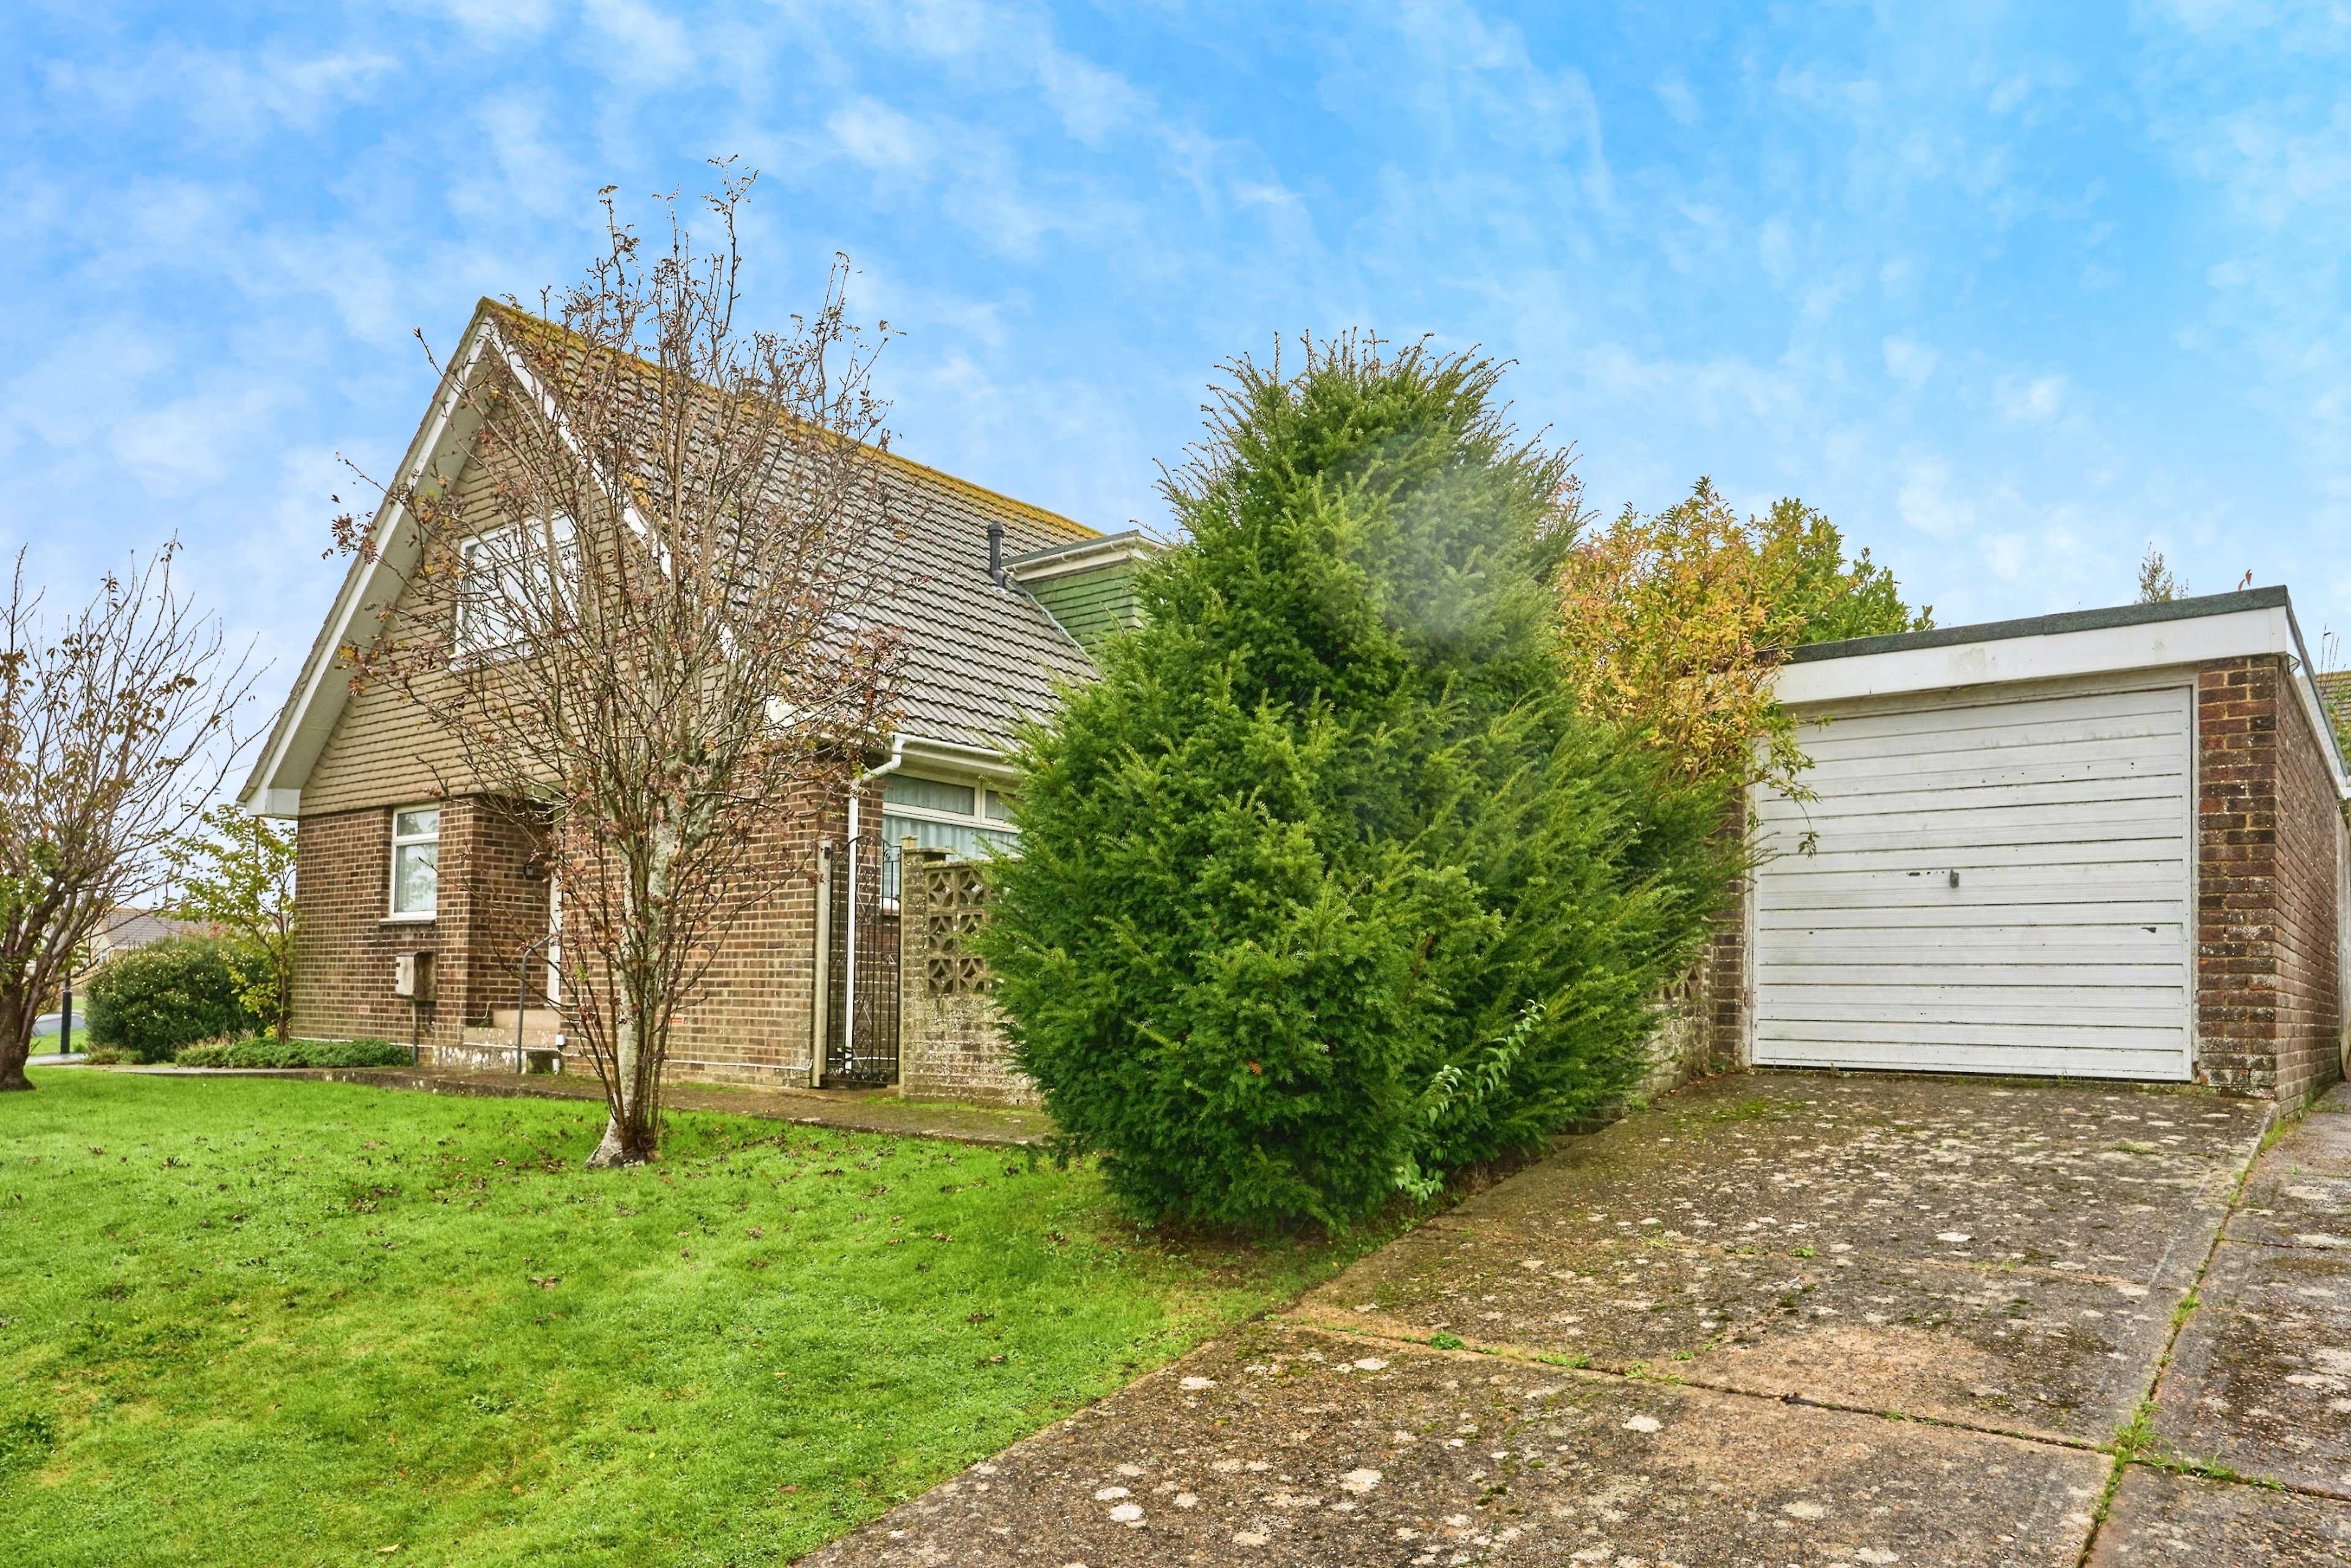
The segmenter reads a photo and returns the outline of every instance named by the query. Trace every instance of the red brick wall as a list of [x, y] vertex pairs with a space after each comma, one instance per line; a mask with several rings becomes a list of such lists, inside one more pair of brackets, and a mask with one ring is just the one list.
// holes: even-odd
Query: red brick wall
[[[810, 798], [781, 826], [755, 843], [749, 871], [767, 891], [725, 934], [695, 1002], [683, 1013], [671, 1039], [671, 1070], [680, 1079], [760, 1085], [807, 1084], [815, 962], [815, 857], [820, 835], [830, 822], [836, 832], [846, 806]], [[879, 788], [869, 799], [878, 825]]]
[[[547, 883], [523, 875], [534, 847], [527, 827], [489, 803], [461, 798], [443, 803], [437, 908], [433, 921], [391, 921], [390, 915], [391, 810], [371, 809], [303, 818], [298, 826], [298, 884], [302, 920], [296, 952], [293, 1031], [312, 1038], [380, 1038], [430, 1045], [457, 1042], [464, 1025], [515, 1002], [519, 948], [546, 921]], [[434, 1000], [419, 1008], [393, 993], [395, 956], [410, 950], [434, 954]]]
[[1700, 961], [1701, 984], [1698, 992], [1707, 1011], [1709, 1064], [1714, 1071], [1731, 1071], [1744, 1064], [1747, 1057], [1747, 888], [1743, 880], [1732, 886], [1730, 910], [1718, 918], [1714, 933]]
[[2268, 655], [2207, 664], [2199, 674], [2198, 1075], [2213, 1085], [2294, 1103], [2341, 1077], [2341, 1009], [2336, 978], [2338, 818], [2321, 748], [2282, 657]]
[[[549, 884], [524, 873], [538, 847], [528, 825], [492, 803], [460, 799], [444, 803], [437, 915], [432, 922], [389, 922], [390, 810], [372, 809], [304, 818], [298, 830], [298, 883], [304, 921], [296, 962], [294, 1031], [308, 1037], [419, 1039], [424, 1046], [459, 1044], [465, 1026], [486, 1023], [492, 1011], [517, 1006], [521, 950], [546, 930]], [[807, 1082], [814, 967], [813, 857], [820, 831], [841, 831], [844, 805], [811, 800], [787, 826], [756, 845], [749, 871], [767, 891], [721, 939], [696, 1002], [683, 1012], [672, 1037], [672, 1068], [677, 1078], [755, 1084]], [[434, 953], [436, 1000], [420, 1009], [392, 994], [394, 956], [413, 949]], [[544, 956], [529, 957], [528, 1000], [537, 1008], [545, 995]], [[590, 1071], [581, 1040], [573, 1039], [569, 1071]], [[878, 784], [866, 801], [867, 820], [879, 826], [881, 800]]]
[[2299, 1100], [2321, 1091], [2342, 1076], [2343, 1011], [2339, 980], [2340, 891], [2335, 845], [2343, 826], [2329, 768], [2306, 708], [2289, 694], [2282, 705], [2277, 817], [2282, 836], [2278, 918], [2279, 957], [2277, 1072], [2280, 1096]]

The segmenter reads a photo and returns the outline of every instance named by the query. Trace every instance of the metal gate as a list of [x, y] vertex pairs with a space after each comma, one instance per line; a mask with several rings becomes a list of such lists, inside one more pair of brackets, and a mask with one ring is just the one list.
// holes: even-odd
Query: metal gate
[[835, 1000], [828, 1009], [824, 1082], [841, 1086], [885, 1086], [898, 1081], [900, 1034], [900, 924], [896, 904], [900, 852], [873, 834], [834, 841], [829, 994]]

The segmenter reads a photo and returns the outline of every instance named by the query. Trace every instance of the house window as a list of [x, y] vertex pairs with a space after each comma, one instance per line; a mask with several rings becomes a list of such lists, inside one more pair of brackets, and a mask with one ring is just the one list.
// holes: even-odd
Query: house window
[[[570, 519], [559, 516], [551, 523], [494, 528], [466, 540], [462, 547], [463, 580], [458, 606], [457, 651], [464, 655], [484, 657], [516, 650], [560, 622], [559, 592], [577, 584], [579, 551]], [[551, 533], [558, 570], [549, 573], [544, 566]]]
[[[977, 862], [997, 853], [1017, 852], [1019, 833], [1011, 822], [1010, 800], [1001, 792], [983, 787], [900, 774], [885, 775], [882, 841], [894, 850], [909, 836], [922, 848], [945, 850], [961, 859]], [[894, 899], [898, 892], [895, 868], [885, 863], [883, 898]]]
[[441, 811], [437, 805], [398, 809], [393, 812], [391, 903], [392, 918], [430, 919], [435, 915], [437, 904], [437, 862]]

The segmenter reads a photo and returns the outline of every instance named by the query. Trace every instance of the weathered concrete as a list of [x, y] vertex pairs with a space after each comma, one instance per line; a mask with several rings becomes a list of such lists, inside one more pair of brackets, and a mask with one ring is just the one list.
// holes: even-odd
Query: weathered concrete
[[2112, 1463], [2105, 1453], [2147, 1396], [2184, 1300], [2212, 1250], [2270, 1107], [2203, 1091], [1761, 1072], [1714, 1081], [1583, 1139], [1360, 1262], [1282, 1318], [1241, 1331], [905, 1506], [810, 1561], [829, 1564], [1461, 1563], [1479, 1562], [1706, 1565], [2075, 1563]]
[[2319, 1568], [2323, 1565], [2351, 1565], [2351, 1505], [2259, 1487], [2178, 1475], [2135, 1465], [2126, 1474], [2089, 1561], [2091, 1568], [2137, 1568], [2152, 1563], [2166, 1568]]
[[930, 1492], [869, 1530], [807, 1560], [811, 1565], [995, 1564], [1458, 1564], [1478, 1562], [1676, 1564], [1821, 1563], [2071, 1564], [2078, 1558], [2110, 1462], [2101, 1455], [1928, 1426], [1361, 1339], [1281, 1322], [1248, 1327]]
[[1438, 1332], [1527, 1354], [1586, 1357], [1600, 1369], [1658, 1368], [1693, 1383], [2096, 1443], [2128, 1421], [2168, 1337], [2171, 1315], [2206, 1257], [2267, 1108], [2199, 1092], [1760, 1073], [1714, 1081], [1591, 1137], [1399, 1240], [1308, 1298], [1303, 1312], [1315, 1320], [1411, 1339]]
[[2164, 1451], [2172, 1458], [2351, 1500], [2351, 1089], [2338, 1088], [2263, 1154], [2246, 1181], [2243, 1204], [2231, 1218], [2156, 1396], [2155, 1428]]

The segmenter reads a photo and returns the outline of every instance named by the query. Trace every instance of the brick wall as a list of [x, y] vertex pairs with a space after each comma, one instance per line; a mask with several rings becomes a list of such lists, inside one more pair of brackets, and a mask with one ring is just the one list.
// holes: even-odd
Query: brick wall
[[[423, 1046], [458, 1046], [466, 1025], [486, 1025], [493, 1010], [515, 1008], [527, 969], [529, 1004], [544, 1005], [544, 951], [523, 960], [522, 949], [547, 930], [549, 883], [524, 873], [539, 848], [528, 824], [495, 803], [459, 798], [443, 805], [439, 890], [435, 917], [430, 922], [389, 922], [390, 810], [371, 809], [305, 817], [298, 827], [298, 882], [304, 923], [297, 951], [294, 1030], [306, 1037], [417, 1039]], [[677, 1079], [768, 1086], [807, 1083], [814, 968], [813, 849], [821, 831], [842, 831], [843, 804], [811, 798], [784, 824], [755, 842], [747, 872], [766, 891], [725, 934], [695, 1002], [682, 1013], [672, 1036], [672, 1071]], [[394, 956], [413, 949], [435, 954], [436, 999], [419, 1009], [392, 993]], [[592, 1071], [581, 1038], [568, 1042], [567, 1071]], [[879, 823], [881, 800], [878, 784], [865, 802], [869, 821]]]
[[987, 1104], [1034, 1105], [1040, 1100], [1035, 1083], [1012, 1064], [1004, 1037], [1001, 1017], [987, 993], [988, 975], [984, 962], [961, 946], [981, 918], [983, 893], [974, 867], [944, 860], [937, 852], [910, 852], [902, 876], [901, 1067], [903, 1091], [908, 1098], [951, 1099]]
[[[457, 1043], [465, 1023], [486, 1017], [492, 1007], [513, 1007], [519, 977], [516, 956], [528, 936], [545, 928], [547, 883], [524, 875], [536, 846], [526, 825], [491, 803], [461, 798], [443, 803], [437, 907], [430, 921], [390, 921], [391, 810], [371, 809], [306, 817], [298, 825], [298, 882], [302, 918], [296, 951], [293, 1032], [312, 1038], [379, 1038], [429, 1046]], [[410, 950], [434, 954], [434, 999], [420, 1007], [393, 994], [395, 956]]]
[[2321, 746], [2290, 683], [2294, 678], [2281, 657], [2268, 655], [2211, 663], [2199, 669], [2198, 1077], [2222, 1088], [2297, 1103], [2339, 1078], [2342, 1018], [2336, 975], [2337, 897], [2336, 834], [2341, 831]]
[[1746, 1065], [1748, 1050], [1747, 915], [1747, 885], [1742, 878], [1730, 887], [1729, 908], [1717, 917], [1715, 928], [1701, 960], [1703, 980], [1699, 996], [1707, 1016], [1708, 1068], [1711, 1071], [1733, 1071]]
[[[807, 1085], [810, 1061], [815, 963], [815, 864], [817, 845], [822, 833], [842, 831], [843, 802], [826, 802], [812, 795], [799, 802], [785, 821], [756, 837], [745, 872], [766, 889], [725, 934], [695, 1000], [681, 1016], [672, 1036], [671, 1070], [677, 1079], [770, 1087]], [[877, 786], [865, 803], [878, 825], [880, 797]]]

